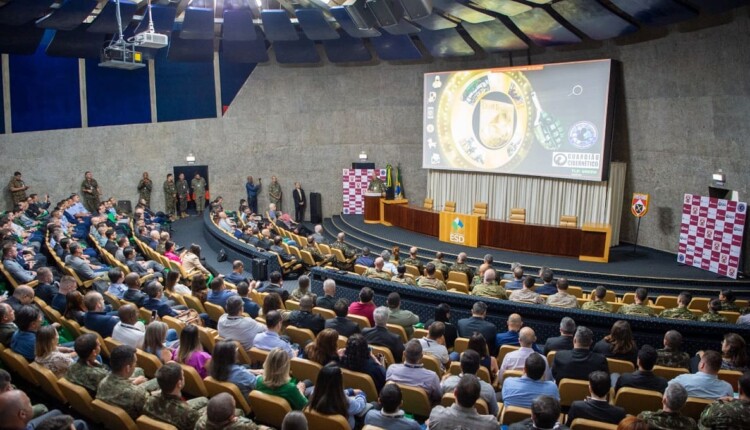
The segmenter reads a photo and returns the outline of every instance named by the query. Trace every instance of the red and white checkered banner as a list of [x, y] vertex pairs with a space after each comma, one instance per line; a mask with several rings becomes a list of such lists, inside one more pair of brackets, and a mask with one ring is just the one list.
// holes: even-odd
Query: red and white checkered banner
[[684, 195], [679, 247], [677, 261], [681, 263], [713, 272], [736, 280], [739, 265], [745, 225], [747, 208], [747, 203], [688, 194]]
[[386, 173], [386, 169], [343, 169], [342, 177], [343, 191], [343, 206], [342, 210], [343, 214], [363, 214], [364, 210], [364, 196], [373, 173], [377, 171], [381, 180], [385, 181]]

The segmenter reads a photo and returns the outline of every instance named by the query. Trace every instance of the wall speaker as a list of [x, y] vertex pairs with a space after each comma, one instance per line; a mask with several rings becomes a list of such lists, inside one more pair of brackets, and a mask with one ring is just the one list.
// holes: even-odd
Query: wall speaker
[[426, 17], [430, 15], [432, 11], [432, 0], [400, 0], [406, 14], [409, 19], [414, 20]]
[[358, 29], [363, 30], [369, 30], [374, 28], [377, 23], [373, 14], [366, 6], [366, 0], [348, 0], [342, 5]]
[[390, 0], [366, 0], [366, 7], [370, 10], [381, 27], [387, 27], [397, 25], [403, 16], [403, 8], [400, 3], [394, 2]]
[[314, 193], [310, 193], [310, 219], [311, 223], [317, 224], [321, 223], [323, 219], [322, 212], [322, 204], [321, 193]]

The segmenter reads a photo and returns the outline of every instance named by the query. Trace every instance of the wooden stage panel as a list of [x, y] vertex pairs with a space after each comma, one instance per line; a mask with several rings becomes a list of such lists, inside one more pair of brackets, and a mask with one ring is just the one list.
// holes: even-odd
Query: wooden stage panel
[[439, 234], [439, 213], [434, 211], [412, 206], [396, 204], [384, 205], [384, 220], [394, 226], [419, 233], [437, 237]]
[[480, 220], [479, 231], [479, 246], [483, 246], [534, 253], [575, 257], [580, 256], [581, 238], [581, 230], [577, 229], [542, 225], [513, 223], [494, 220]]

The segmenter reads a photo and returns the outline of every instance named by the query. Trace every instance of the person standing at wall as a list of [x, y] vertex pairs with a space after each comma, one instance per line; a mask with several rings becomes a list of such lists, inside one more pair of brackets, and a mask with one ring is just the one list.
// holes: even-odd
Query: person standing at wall
[[194, 178], [191, 182], [191, 187], [194, 195], [194, 199], [196, 203], [196, 208], [198, 215], [201, 215], [205, 207], [205, 203], [206, 181], [201, 177], [199, 173], [196, 173]]
[[258, 214], [258, 206], [257, 195], [260, 190], [262, 185], [260, 177], [257, 184], [254, 183], [252, 176], [248, 176], [246, 184], [247, 200], [248, 205], [251, 209], [254, 214]]
[[174, 180], [173, 174], [169, 173], [167, 176], [165, 181], [163, 185], [163, 189], [165, 197], [165, 212], [169, 217], [174, 218], [176, 212], [177, 196], [177, 189]]
[[88, 170], [85, 174], [85, 178], [81, 185], [81, 190], [84, 200], [84, 207], [91, 213], [97, 213], [100, 201], [101, 190], [97, 181], [93, 178], [93, 174]]
[[293, 192], [293, 197], [295, 209], [295, 222], [299, 223], [303, 221], [306, 208], [306, 198], [305, 191], [301, 187], [300, 182], [295, 182], [295, 188]]
[[269, 198], [269, 203], [276, 204], [277, 210], [282, 211], [282, 190], [280, 185], [277, 180], [277, 176], [272, 176], [271, 183], [268, 188]]
[[148, 172], [143, 172], [142, 178], [138, 184], [137, 189], [139, 193], [139, 200], [145, 200], [146, 206], [151, 207], [150, 203], [151, 195], [153, 187], [153, 182], [150, 180]]
[[185, 179], [184, 173], [180, 173], [177, 180], [175, 184], [178, 198], [179, 202], [179, 215], [184, 218], [188, 216], [187, 211], [189, 188], [188, 182]]
[[8, 188], [11, 194], [14, 206], [20, 202], [28, 200], [27, 199], [26, 191], [29, 187], [23, 182], [21, 172], [16, 171], [8, 184]]

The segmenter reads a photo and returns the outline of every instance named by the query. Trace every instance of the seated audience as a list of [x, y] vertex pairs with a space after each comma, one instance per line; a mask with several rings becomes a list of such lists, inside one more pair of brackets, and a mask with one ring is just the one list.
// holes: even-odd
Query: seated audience
[[207, 365], [211, 359], [211, 355], [204, 350], [200, 341], [198, 327], [194, 325], [190, 324], [184, 327], [180, 333], [178, 349], [174, 351], [172, 359], [178, 363], [185, 364], [194, 368], [203, 380], [208, 374]]
[[440, 382], [435, 372], [424, 368], [421, 362], [423, 353], [420, 341], [413, 339], [407, 343], [403, 354], [404, 364], [393, 364], [387, 368], [386, 377], [386, 381], [417, 387], [424, 389], [433, 404], [439, 403], [442, 395], [442, 390], [440, 386]]
[[81, 326], [84, 326], [86, 318], [86, 308], [84, 305], [84, 296], [77, 290], [66, 293], [66, 306], [64, 314], [63, 312], [63, 317], [69, 320], [74, 321]]
[[[454, 430], [458, 428], [470, 428], [474, 430], [497, 430], [498, 426], [498, 422], [496, 417], [491, 415], [480, 415], [474, 407], [481, 394], [481, 388], [478, 377], [472, 375], [463, 375], [457, 384], [454, 393], [456, 401], [451, 407], [435, 406], [430, 413], [429, 422], [429, 426], [430, 430]], [[559, 406], [555, 417], [555, 420], [559, 414]]]
[[667, 386], [667, 381], [665, 378], [658, 376], [653, 373], [653, 368], [656, 362], [658, 356], [656, 350], [649, 345], [643, 345], [638, 352], [637, 361], [637, 370], [634, 372], [620, 375], [615, 386], [615, 393], [622, 388], [627, 387], [656, 391], [663, 393]]
[[389, 324], [394, 324], [403, 327], [405, 330], [407, 335], [407, 339], [412, 337], [414, 330], [413, 326], [419, 322], [419, 317], [411, 311], [401, 309], [401, 299], [399, 293], [395, 292], [391, 292], [387, 298], [387, 305], [390, 311], [390, 315], [388, 321]]
[[416, 283], [412, 277], [406, 275], [406, 266], [402, 265], [398, 265], [396, 269], [397, 269], [397, 274], [392, 276], [390, 280], [393, 282], [399, 283], [405, 285], [416, 286]]
[[266, 327], [261, 324], [252, 318], [242, 316], [244, 302], [238, 295], [228, 298], [226, 307], [227, 312], [220, 317], [217, 326], [219, 335], [225, 339], [239, 341], [244, 349], [248, 350], [253, 347], [256, 335], [266, 331]]
[[270, 430], [269, 427], [256, 425], [252, 420], [243, 416], [237, 416], [235, 412], [236, 402], [233, 396], [228, 393], [219, 393], [209, 399], [205, 412], [198, 420], [195, 426], [195, 430]]
[[385, 363], [373, 355], [365, 338], [360, 334], [354, 334], [348, 338], [347, 343], [340, 361], [341, 367], [355, 372], [364, 373], [370, 376], [375, 384], [376, 390], [380, 391], [383, 387], [385, 383]]
[[460, 337], [470, 338], [476, 332], [481, 333], [487, 342], [490, 350], [490, 354], [494, 354], [496, 347], [494, 344], [497, 332], [497, 327], [492, 323], [485, 320], [487, 309], [486, 303], [479, 301], [473, 304], [471, 312], [471, 317], [459, 320], [457, 324], [458, 333]]
[[386, 307], [382, 306], [375, 309], [374, 316], [375, 323], [373, 327], [364, 329], [362, 333], [369, 344], [383, 346], [390, 350], [396, 363], [401, 363], [404, 350], [404, 346], [400, 336], [390, 332], [386, 327], [390, 313], [390, 310]]
[[191, 244], [190, 246], [182, 256], [182, 266], [186, 273], [190, 273], [195, 271], [199, 271], [207, 277], [212, 276], [211, 272], [201, 263], [201, 247], [196, 244]]
[[355, 261], [355, 265], [361, 265], [369, 268], [374, 267], [375, 257], [373, 257], [369, 248], [364, 246], [362, 249], [362, 253]]
[[167, 274], [164, 286], [166, 292], [170, 295], [175, 294], [190, 295], [192, 290], [188, 287], [180, 283], [181, 278], [181, 274], [177, 271], [171, 271]]
[[37, 277], [38, 283], [35, 289], [35, 295], [43, 300], [47, 305], [51, 305], [53, 297], [59, 290], [58, 283], [54, 281], [53, 274], [49, 267], [40, 267], [37, 272]]
[[348, 314], [363, 316], [367, 318], [371, 327], [375, 325], [373, 317], [373, 313], [376, 307], [375, 303], [373, 302], [374, 294], [373, 290], [368, 287], [363, 287], [359, 293], [359, 301], [351, 303], [349, 306]]
[[316, 306], [319, 307], [331, 310], [334, 310], [334, 306], [338, 300], [335, 298], [336, 292], [336, 282], [332, 279], [326, 279], [323, 283], [323, 287], [324, 297], [318, 297], [316, 301]]
[[266, 295], [263, 299], [263, 304], [261, 309], [259, 315], [264, 316], [272, 311], [276, 311], [280, 313], [283, 321], [287, 321], [291, 315], [291, 311], [285, 311], [282, 299], [280, 295], [274, 292]]
[[142, 348], [146, 329], [144, 323], [138, 320], [138, 309], [132, 304], [127, 304], [121, 306], [118, 310], [118, 316], [120, 320], [113, 329], [112, 336], [113, 339], [123, 344], [129, 345], [135, 348]]
[[559, 328], [561, 336], [548, 338], [544, 345], [543, 354], [546, 356], [550, 351], [567, 350], [573, 350], [573, 339], [576, 329], [576, 323], [571, 317], [562, 317]]
[[72, 291], [77, 291], [77, 285], [76, 281], [73, 277], [68, 275], [65, 275], [60, 278], [58, 291], [53, 297], [52, 302], [50, 306], [54, 309], [58, 311], [59, 313], [64, 314], [67, 304], [67, 294]]
[[87, 310], [85, 317], [85, 321], [84, 326], [89, 329], [98, 332], [103, 338], [110, 337], [116, 324], [120, 321], [117, 316], [109, 315], [105, 312], [105, 305], [103, 297], [100, 293], [93, 291], [89, 291], [84, 298], [84, 304]]
[[721, 311], [728, 311], [739, 312], [739, 307], [735, 304], [736, 298], [734, 292], [730, 289], [722, 289], [719, 293], [719, 298], [721, 305]]
[[424, 268], [422, 261], [418, 257], [418, 251], [419, 251], [417, 247], [411, 247], [409, 251], [409, 256], [401, 261], [401, 265], [411, 265], [417, 267], [418, 273], [423, 274]]
[[334, 306], [334, 311], [337, 317], [325, 320], [325, 329], [333, 329], [337, 331], [340, 336], [349, 337], [356, 333], [360, 333], [360, 328], [358, 324], [347, 318], [349, 304], [346, 299], [339, 299]]
[[[502, 383], [503, 373], [507, 370], [520, 370], [524, 369], [527, 357], [534, 354], [541, 355], [534, 351], [532, 347], [536, 342], [536, 336], [534, 330], [529, 327], [525, 327], [520, 330], [519, 337], [520, 348], [505, 355], [497, 373], [501, 383]], [[550, 370], [547, 365], [545, 368], [545, 380], [551, 380], [552, 378]]]
[[64, 375], [77, 358], [76, 352], [70, 348], [58, 346], [58, 333], [54, 325], [48, 325], [39, 328], [36, 335], [35, 356], [34, 362], [50, 370], [58, 378]]
[[613, 424], [618, 424], [626, 415], [625, 409], [618, 406], [611, 405], [608, 400], [608, 396], [611, 386], [611, 381], [609, 376], [606, 372], [600, 371], [594, 371], [589, 376], [589, 389], [590, 395], [587, 399], [583, 400], [574, 401], [571, 405], [567, 415], [567, 421], [566, 423], [569, 427], [575, 418], [583, 418]]
[[558, 292], [557, 284], [559, 281], [554, 281], [554, 274], [552, 270], [546, 267], [541, 267], [539, 275], [542, 278], [543, 285], [537, 288], [536, 291], [538, 294], [547, 295], [553, 295]]
[[325, 320], [321, 315], [312, 313], [312, 309], [314, 304], [314, 299], [310, 296], [303, 296], [299, 302], [299, 309], [292, 311], [289, 317], [289, 323], [298, 328], [305, 329], [309, 329], [316, 335], [322, 331], [325, 324]]
[[609, 335], [605, 336], [602, 340], [596, 343], [592, 349], [592, 351], [602, 354], [606, 357], [620, 360], [629, 361], [636, 365], [638, 352], [636, 344], [633, 338], [629, 322], [622, 320], [618, 320], [613, 324]]
[[438, 321], [444, 323], [445, 327], [445, 344], [446, 348], [451, 349], [454, 347], [455, 340], [458, 336], [458, 330], [456, 326], [451, 323], [450, 306], [445, 303], [440, 303], [435, 309], [435, 313], [434, 318], [430, 319], [425, 322], [425, 327], [430, 327], [434, 322]]
[[125, 275], [120, 268], [114, 267], [109, 269], [108, 273], [108, 277], [110, 281], [110, 284], [106, 292], [114, 296], [119, 299], [123, 299], [125, 293], [127, 292], [128, 288], [124, 283]]
[[451, 267], [450, 263], [444, 261], [444, 253], [439, 251], [435, 255], [435, 259], [427, 264], [433, 264], [437, 270], [439, 270], [443, 275], [443, 279], [447, 278]]
[[427, 336], [418, 339], [422, 347], [424, 354], [432, 355], [434, 357], [440, 362], [441, 369], [444, 370], [450, 365], [450, 359], [448, 351], [445, 345], [445, 324], [441, 322], [437, 321], [428, 326], [428, 332]]
[[174, 353], [173, 348], [167, 346], [167, 337], [168, 327], [165, 323], [158, 321], [153, 321], [145, 327], [146, 329], [143, 344], [143, 351], [151, 354], [157, 357], [163, 364], [171, 360]]
[[304, 382], [292, 383], [290, 375], [290, 357], [288, 353], [280, 348], [273, 348], [270, 352], [263, 365], [263, 374], [257, 378], [255, 389], [266, 394], [280, 397], [286, 400], [293, 410], [301, 410], [309, 403], [304, 394], [306, 386]]
[[680, 414], [680, 410], [684, 407], [688, 397], [687, 391], [679, 383], [675, 383], [666, 388], [663, 394], [662, 401], [662, 409], [655, 411], [643, 411], [637, 416], [648, 423], [650, 429], [661, 430], [681, 429], [692, 430], [697, 430], [698, 427], [694, 419]]
[[260, 310], [260, 306], [252, 300], [249, 296], [250, 291], [254, 289], [257, 281], [251, 281], [251, 283], [241, 282], [237, 284], [237, 295], [242, 299], [243, 303], [243, 311], [248, 314], [253, 318], [256, 318], [259, 314]]
[[[481, 357], [475, 350], [466, 350], [461, 356], [460, 361], [461, 373], [457, 375], [446, 374], [441, 384], [442, 394], [452, 393], [461, 379], [464, 375], [477, 375], [481, 365]], [[488, 407], [488, 412], [492, 415], [497, 415], [499, 408], [495, 391], [492, 385], [479, 378], [480, 388], [480, 398], [486, 402]]]
[[250, 392], [256, 387], [257, 379], [257, 374], [261, 373], [260, 371], [248, 369], [237, 363], [238, 346], [232, 341], [219, 341], [215, 345], [210, 363], [208, 369], [208, 375], [219, 381], [223, 381], [232, 383], [237, 386], [243, 396], [247, 399]]
[[366, 396], [362, 390], [349, 388], [345, 392], [343, 384], [343, 379], [341, 369], [337, 366], [332, 364], [323, 367], [319, 373], [318, 379], [310, 399], [309, 403], [305, 409], [317, 412], [324, 415], [340, 415], [347, 418], [350, 428], [355, 429], [355, 415], [359, 414], [365, 411], [367, 404]]
[[523, 288], [524, 271], [522, 267], [521, 267], [519, 263], [516, 267], [512, 268], [512, 278], [511, 282], [507, 283], [505, 287], [507, 291], [519, 290]]
[[314, 342], [308, 343], [304, 350], [304, 354], [307, 359], [324, 366], [333, 361], [334, 362], [339, 363], [339, 358], [337, 350], [337, 343], [339, 334], [334, 329], [323, 329], [317, 336]]
[[11, 306], [5, 303], [0, 303], [0, 342], [5, 348], [9, 347], [13, 335], [18, 331], [18, 327], [15, 323], [15, 312]]
[[471, 289], [471, 294], [482, 297], [487, 297], [505, 300], [508, 299], [507, 291], [496, 282], [496, 273], [494, 269], [489, 268], [484, 271], [483, 282], [476, 285]]
[[303, 296], [307, 295], [313, 298], [314, 305], [317, 298], [317, 295], [310, 290], [310, 278], [306, 275], [301, 275], [298, 279], [298, 287], [293, 290], [291, 294], [291, 298], [295, 300], [300, 301]]
[[498, 333], [495, 337], [495, 343], [498, 350], [502, 345], [518, 346], [520, 345], [519, 338], [519, 334], [523, 324], [523, 319], [519, 314], [515, 313], [509, 315], [506, 322], [507, 328], [507, 332]]
[[726, 333], [722, 342], [721, 348], [722, 358], [722, 363], [721, 368], [725, 370], [732, 370], [744, 372], [748, 370], [748, 365], [747, 346], [743, 337], [735, 333]]
[[582, 305], [582, 309], [585, 310], [611, 313], [613, 310], [613, 306], [606, 302], [605, 297], [606, 299], [607, 290], [604, 286], [598, 285], [594, 290], [591, 295], [591, 301], [587, 302]]
[[374, 267], [368, 269], [361, 276], [372, 279], [378, 279], [386, 281], [390, 281], [391, 278], [394, 274], [390, 270], [386, 270], [385, 266], [386, 262], [382, 257], [377, 257], [374, 262]]
[[136, 349], [128, 345], [120, 345], [111, 350], [110, 363], [111, 373], [104, 378], [99, 385], [96, 394], [96, 399], [121, 408], [135, 421], [141, 415], [148, 396], [147, 392], [143, 385], [146, 381], [146, 377], [139, 377], [133, 380], [131, 378], [136, 367]]
[[692, 295], [688, 292], [681, 292], [677, 299], [678, 307], [663, 310], [659, 315], [659, 317], [666, 318], [684, 320], [695, 320], [698, 318], [687, 308], [692, 299]]
[[718, 379], [718, 373], [721, 368], [722, 359], [720, 354], [716, 351], [708, 350], [703, 353], [698, 366], [698, 372], [694, 373], [682, 374], [669, 381], [669, 385], [676, 383], [680, 383], [687, 391], [689, 397], [696, 397], [714, 400], [724, 397], [732, 397], [734, 391], [732, 387], [728, 382]]
[[145, 293], [141, 291], [141, 281], [139, 275], [136, 273], [130, 273], [125, 276], [124, 282], [128, 289], [123, 296], [123, 300], [130, 302], [134, 304], [139, 307], [142, 307], [148, 299], [148, 297]]
[[219, 277], [215, 277], [210, 283], [210, 291], [207, 296], [206, 301], [217, 305], [225, 309], [227, 299], [232, 296], [236, 295], [236, 292], [233, 290], [227, 289], [223, 278]]
[[[577, 308], [578, 304], [576, 296], [568, 293], [568, 286], [569, 286], [567, 278], [561, 278], [557, 280], [557, 292], [548, 297], [546, 303], [551, 306], [566, 308]], [[538, 294], [543, 294], [537, 289]]]
[[502, 390], [502, 399], [505, 406], [516, 406], [526, 408], [530, 408], [534, 399], [540, 395], [547, 395], [552, 397], [559, 401], [560, 397], [558, 388], [554, 381], [544, 379], [547, 366], [546, 359], [542, 356], [538, 354], [530, 354], [526, 359], [524, 365], [524, 374], [519, 378], [515, 377], [507, 378], [503, 381]]
[[193, 430], [201, 414], [198, 410], [207, 406], [208, 399], [204, 397], [198, 397], [186, 401], [182, 399], [181, 390], [185, 383], [182, 367], [178, 363], [168, 362], [158, 369], [155, 376], [161, 391], [149, 397], [143, 409], [143, 413], [152, 418], [175, 426], [179, 430]]
[[101, 350], [101, 346], [97, 336], [92, 333], [85, 333], [75, 339], [74, 348], [78, 358], [68, 369], [65, 378], [69, 381], [85, 388], [92, 394], [96, 393], [99, 383], [109, 374], [109, 370], [101, 363], [97, 359]]
[[31, 305], [34, 301], [35, 294], [34, 290], [30, 287], [26, 285], [19, 285], [13, 292], [11, 296], [4, 301], [13, 308], [16, 314], [22, 306], [27, 305]]
[[293, 348], [286, 340], [281, 338], [280, 334], [282, 330], [283, 323], [281, 314], [276, 311], [270, 311], [265, 317], [267, 330], [256, 334], [252, 346], [259, 349], [269, 351], [277, 348], [282, 350], [287, 353], [290, 359], [296, 357], [298, 354], [298, 350]]
[[275, 271], [270, 273], [269, 279], [269, 283], [262, 286], [263, 287], [258, 288], [258, 292], [265, 293], [277, 293], [281, 298], [284, 302], [289, 299], [290, 294], [288, 290], [283, 289], [283, 280], [282, 275], [279, 271]]
[[364, 421], [365, 425], [368, 425], [385, 429], [394, 430], [420, 430], [421, 426], [414, 419], [405, 417], [405, 414], [401, 407], [403, 403], [401, 391], [397, 384], [387, 384], [380, 392], [378, 400], [381, 406], [381, 410], [373, 409], [368, 411]]
[[10, 346], [11, 350], [19, 354], [25, 358], [30, 362], [34, 361], [35, 357], [36, 339], [36, 333], [42, 324], [43, 316], [41, 311], [38, 307], [29, 305], [23, 305], [15, 313], [16, 317], [15, 321], [18, 329], [13, 335], [11, 339]]
[[587, 380], [590, 373], [594, 371], [602, 371], [608, 373], [609, 371], [607, 360], [602, 354], [590, 351], [591, 344], [593, 343], [593, 332], [585, 326], [579, 326], [574, 337], [574, 349], [558, 351], [556, 352], [552, 367], [552, 373], [555, 380], [560, 381], [565, 378]]
[[628, 315], [650, 316], [652, 317], [656, 315], [653, 309], [648, 306], [649, 299], [647, 289], [640, 287], [635, 290], [634, 303], [621, 306], [617, 313]]
[[534, 304], [541, 304], [545, 303], [545, 299], [539, 294], [534, 291], [535, 285], [535, 279], [531, 276], [527, 276], [523, 281], [523, 286], [520, 290], [516, 290], [511, 293], [509, 297], [509, 300], [518, 302]]
[[441, 280], [436, 278], [435, 276], [437, 269], [435, 265], [431, 262], [426, 264], [424, 270], [423, 275], [416, 279], [416, 283], [419, 287], [435, 289], [441, 291], [446, 291], [447, 289], [445, 283]]
[[745, 429], [750, 428], [750, 373], [746, 372], [739, 378], [739, 396], [737, 399], [727, 398], [721, 399], [717, 402], [707, 407], [702, 413], [699, 422], [701, 429]]
[[665, 333], [663, 341], [664, 349], [658, 349], [657, 352], [658, 357], [656, 364], [662, 366], [689, 369], [690, 356], [681, 350], [682, 346], [682, 336], [677, 330], [670, 330]]

